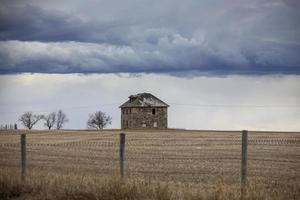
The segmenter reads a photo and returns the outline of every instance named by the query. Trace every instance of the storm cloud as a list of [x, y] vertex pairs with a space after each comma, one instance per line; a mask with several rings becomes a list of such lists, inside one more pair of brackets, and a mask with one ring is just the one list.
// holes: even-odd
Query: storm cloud
[[257, 75], [266, 74], [300, 74], [300, 16], [299, 3], [293, 0], [237, 1], [233, 0], [221, 3], [217, 1], [172, 1], [168, 0], [160, 1], [148, 1], [144, 0], [134, 1], [91, 1], [37, 1], [32, 0], [22, 1], [5, 1], [0, 6], [0, 73], [4, 74], [11, 73], [33, 72], [46, 73], [131, 73], [163, 73], [180, 75], [193, 74], [218, 75], [235, 74]]

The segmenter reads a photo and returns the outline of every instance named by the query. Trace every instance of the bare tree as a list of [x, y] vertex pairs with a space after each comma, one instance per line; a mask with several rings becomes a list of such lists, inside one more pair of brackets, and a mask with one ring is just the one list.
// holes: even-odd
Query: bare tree
[[41, 115], [35, 115], [31, 112], [26, 112], [20, 116], [19, 120], [24, 126], [30, 130], [31, 130], [34, 125], [45, 116]]
[[47, 126], [49, 130], [55, 125], [56, 121], [56, 113], [54, 112], [51, 113], [43, 117], [45, 118], [43, 118], [45, 121], [44, 125], [46, 128]]
[[57, 130], [61, 129], [66, 122], [68, 122], [68, 120], [65, 113], [61, 110], [59, 110], [57, 114], [56, 125]]
[[108, 125], [109, 124], [111, 124], [112, 118], [108, 115], [105, 113], [101, 111], [98, 111], [94, 113], [89, 115], [89, 120], [88, 118], [87, 124], [88, 128], [102, 129]]

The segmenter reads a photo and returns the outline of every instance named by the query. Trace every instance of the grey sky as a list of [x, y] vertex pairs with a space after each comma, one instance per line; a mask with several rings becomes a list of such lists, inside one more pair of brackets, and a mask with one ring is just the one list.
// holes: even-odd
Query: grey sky
[[84, 128], [88, 114], [97, 110], [102, 110], [113, 116], [113, 127], [118, 128], [120, 117], [118, 106], [125, 101], [129, 95], [141, 92], [151, 92], [171, 105], [169, 116], [170, 127], [197, 129], [242, 129], [279, 130], [299, 130], [300, 110], [300, 4], [298, 0], [188, 0], [184, 1], [176, 0], [62, 0], [2, 0], [0, 6], [0, 123], [14, 123], [20, 113], [29, 110], [44, 113], [61, 109], [65, 110], [71, 120], [66, 128]]
[[128, 72], [163, 73], [179, 75], [217, 75], [244, 74], [248, 75], [275, 74], [300, 74], [300, 9], [298, 1], [267, 0], [241, 1], [233, 0], [227, 1], [205, 0], [199, 1], [157, 0], [91, 1], [12, 1], [4, 0], [0, 7], [0, 59], [0, 74], [26, 72], [53, 73], [109, 73]]
[[[281, 130], [300, 131], [300, 95], [299, 91], [300, 81], [299, 76], [272, 76], [250, 77], [244, 76], [210, 77], [183, 78], [163, 75], [142, 75], [134, 76], [127, 74], [117, 75], [113, 74], [73, 75], [44, 74], [2, 75], [0, 80], [1, 90], [0, 109], [1, 113], [0, 118], [0, 123], [14, 123], [24, 111], [31, 111], [42, 114], [62, 109], [66, 112], [70, 120], [65, 128], [86, 128], [86, 122], [88, 114], [100, 109], [113, 117], [113, 122], [110, 128], [120, 128], [120, 112], [118, 107], [127, 100], [129, 95], [141, 92], [150, 92], [170, 104], [169, 113], [169, 127], [174, 128], [201, 129], [219, 129], [238, 130], [242, 129], [259, 130]], [[43, 128], [41, 122], [38, 128]]]

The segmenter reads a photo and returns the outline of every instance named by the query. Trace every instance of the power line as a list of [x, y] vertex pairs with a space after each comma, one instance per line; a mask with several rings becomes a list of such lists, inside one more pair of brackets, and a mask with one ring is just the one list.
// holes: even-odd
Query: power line
[[170, 103], [172, 107], [173, 106], [182, 106], [199, 107], [239, 107], [237, 108], [241, 107], [257, 108], [272, 108], [285, 107], [289, 107], [294, 108], [299, 107], [300, 109], [300, 105], [256, 105], [238, 104], [182, 104]]
[[[173, 103], [169, 103], [171, 107], [175, 106], [190, 107], [212, 108], [257, 108], [261, 109], [276, 108], [300, 108], [300, 105], [257, 105], [237, 104], [187, 104]], [[57, 108], [64, 110], [77, 110], [89, 108], [94, 107], [102, 107], [115, 106], [117, 107], [122, 104], [118, 102], [119, 103], [111, 103], [101, 104], [91, 105], [71, 106], [60, 106]], [[50, 109], [45, 109], [41, 110], [37, 109], [26, 109], [28, 110], [39, 113], [50, 112], [54, 110], [49, 108]], [[20, 111], [0, 111], [0, 114], [20, 114], [24, 112], [24, 110], [22, 111], [18, 110]]]
[[[107, 104], [103, 104], [93, 105], [79, 106], [75, 106], [63, 107], [61, 106], [57, 109], [68, 110], [76, 110], [89, 108], [94, 107], [112, 106], [120, 105], [122, 104], [116, 103], [111, 103]], [[50, 112], [54, 110], [52, 109], [46, 109], [41, 110], [37, 109], [39, 110], [33, 109], [27, 109], [27, 111], [35, 112], [39, 113]], [[24, 110], [22, 111], [6, 111], [0, 112], [0, 114], [20, 114], [26, 111], [24, 111]]]

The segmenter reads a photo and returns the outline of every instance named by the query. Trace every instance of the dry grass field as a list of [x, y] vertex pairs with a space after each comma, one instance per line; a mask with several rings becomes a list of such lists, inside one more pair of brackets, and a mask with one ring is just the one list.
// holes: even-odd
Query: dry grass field
[[[27, 133], [27, 187], [27, 195], [36, 190], [36, 185], [45, 185], [38, 194], [47, 192], [48, 196], [42, 195], [46, 198], [54, 199], [49, 189], [58, 186], [52, 182], [58, 182], [62, 188], [69, 188], [71, 184], [80, 185], [80, 189], [70, 191], [67, 196], [71, 197], [74, 191], [92, 191], [94, 196], [85, 196], [76, 199], [225, 199], [239, 199], [239, 190], [241, 155], [241, 132], [229, 131], [189, 131], [181, 130], [147, 131], [126, 131], [125, 164], [125, 171], [126, 183], [118, 179], [119, 171], [119, 136], [120, 130], [92, 131], [64, 131], [0, 131], [0, 166], [2, 190], [9, 191], [8, 185], [22, 185], [18, 179], [20, 175], [20, 133]], [[300, 199], [300, 133], [260, 132], [249, 132], [248, 141], [248, 170], [249, 188], [248, 199]], [[106, 184], [114, 189], [119, 188], [113, 192], [103, 189]], [[126, 196], [104, 196], [108, 193], [124, 194]], [[9, 194], [2, 191], [3, 197], [8, 198]], [[9, 180], [14, 180], [9, 184], [5, 183]], [[43, 184], [36, 182], [44, 180]], [[66, 194], [65, 190], [61, 193]]]

